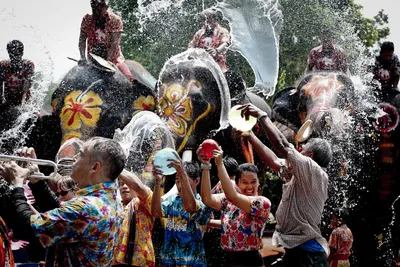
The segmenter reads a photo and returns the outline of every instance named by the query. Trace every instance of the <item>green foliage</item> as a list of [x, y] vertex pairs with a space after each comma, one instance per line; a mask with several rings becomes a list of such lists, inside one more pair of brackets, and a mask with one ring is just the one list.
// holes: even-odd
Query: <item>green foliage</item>
[[[280, 72], [277, 90], [293, 85], [304, 73], [307, 63], [307, 57], [310, 50], [320, 44], [319, 35], [322, 29], [328, 27], [333, 29], [339, 39], [338, 43], [345, 47], [351, 63], [359, 57], [359, 47], [355, 46], [353, 39], [349, 41], [351, 35], [360, 40], [363, 48], [369, 48], [389, 35], [388, 17], [382, 10], [373, 18], [365, 18], [362, 14], [362, 6], [354, 3], [354, 0], [279, 0], [284, 19], [284, 23], [280, 39]], [[136, 0], [110, 0], [111, 8], [123, 17], [125, 33], [122, 44], [122, 49], [126, 58], [137, 60], [157, 78], [165, 62], [172, 56], [181, 52], [186, 49], [194, 34], [202, 26], [202, 18], [200, 14], [204, 7], [212, 6], [216, 1], [210, 0], [185, 0], [181, 8], [166, 8], [146, 20], [145, 27], [142, 28], [136, 16], [138, 12], [138, 5]], [[240, 54], [230, 51], [228, 55], [228, 65], [232, 70], [241, 74], [250, 87], [254, 84], [254, 74], [246, 61]], [[147, 5], [153, 1], [147, 1]]]

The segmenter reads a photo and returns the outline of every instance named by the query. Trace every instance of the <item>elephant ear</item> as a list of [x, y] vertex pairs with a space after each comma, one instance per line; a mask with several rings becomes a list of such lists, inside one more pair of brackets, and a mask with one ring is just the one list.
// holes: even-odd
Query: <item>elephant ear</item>
[[290, 87], [282, 90], [278, 92], [275, 96], [273, 100], [272, 114], [272, 118], [281, 123], [296, 131], [301, 127], [301, 121], [299, 115], [298, 109], [299, 103], [299, 96], [295, 87]]

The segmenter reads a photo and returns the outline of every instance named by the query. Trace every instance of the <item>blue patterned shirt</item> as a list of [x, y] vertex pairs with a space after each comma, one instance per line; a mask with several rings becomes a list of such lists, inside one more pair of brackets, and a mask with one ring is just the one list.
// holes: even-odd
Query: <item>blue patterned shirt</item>
[[64, 203], [61, 207], [47, 212], [31, 216], [31, 225], [34, 232], [43, 246], [47, 249], [46, 266], [110, 266], [113, 262], [113, 251], [118, 235], [118, 231], [121, 226], [123, 210], [121, 205], [117, 199], [117, 188], [116, 183], [112, 182], [98, 184], [78, 190], [76, 197], [69, 201]]
[[164, 240], [164, 245], [161, 250], [161, 266], [197, 266], [195, 267], [207, 266], [206, 262], [205, 253], [203, 242], [203, 236], [208, 224], [212, 210], [204, 205], [199, 194], [196, 194], [196, 212], [190, 214], [184, 210], [182, 198], [178, 195], [174, 195], [169, 197], [162, 202], [162, 209], [163, 217], [167, 218]]

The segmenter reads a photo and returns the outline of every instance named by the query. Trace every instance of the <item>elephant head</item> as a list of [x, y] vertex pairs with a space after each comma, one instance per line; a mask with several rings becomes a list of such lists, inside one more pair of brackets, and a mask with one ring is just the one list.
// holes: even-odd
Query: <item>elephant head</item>
[[199, 142], [197, 141], [206, 139], [211, 132], [227, 126], [227, 116], [230, 106], [230, 96], [228, 86], [225, 78], [219, 67], [206, 51], [199, 49], [190, 49], [185, 52], [173, 57], [165, 64], [160, 76], [158, 87], [159, 100], [158, 111], [161, 118], [168, 126], [170, 130], [175, 136], [177, 152], [181, 152], [184, 149], [191, 150], [195, 149]]
[[[278, 92], [274, 99], [273, 110], [273, 117], [279, 122], [286, 125], [296, 132], [297, 132], [302, 124], [309, 119], [313, 122], [312, 127], [314, 133], [319, 136], [329, 134], [333, 128], [344, 123], [343, 117], [344, 115], [343, 111], [347, 109], [351, 110], [354, 93], [354, 86], [352, 82], [346, 75], [339, 73], [330, 73], [321, 72], [309, 74], [302, 78], [297, 87], [291, 87]], [[337, 134], [337, 128], [335, 128], [335, 134]]]
[[124, 127], [130, 120], [135, 112], [143, 110], [154, 110], [155, 107], [153, 90], [146, 86], [136, 80], [132, 83], [119, 71], [115, 69], [106, 69], [101, 66], [87, 65], [83, 66], [77, 66], [70, 70], [61, 82], [52, 97], [53, 114], [60, 119], [62, 134], [62, 142], [75, 137], [79, 138], [84, 140], [93, 136], [113, 137], [115, 129]]

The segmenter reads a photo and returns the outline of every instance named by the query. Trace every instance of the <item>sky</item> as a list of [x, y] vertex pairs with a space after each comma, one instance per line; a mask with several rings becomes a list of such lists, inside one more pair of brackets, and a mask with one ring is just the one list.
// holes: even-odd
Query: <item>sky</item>
[[[83, 15], [91, 12], [90, 7], [90, 0], [3, 0], [0, 9], [0, 59], [8, 59], [6, 48], [7, 42], [13, 39], [19, 39], [25, 44], [25, 57], [34, 61], [38, 70], [44, 71], [55, 82], [59, 81], [66, 72], [76, 64], [72, 61], [66, 58], [69, 57], [79, 59], [78, 42], [80, 25]], [[400, 46], [400, 32], [395, 33], [396, 25], [400, 25], [400, 17], [395, 13], [400, 11], [400, 0], [356, 0], [356, 2], [364, 6], [364, 14], [368, 17], [373, 17], [380, 9], [384, 9], [389, 16], [389, 21], [392, 34], [389, 39]]]

